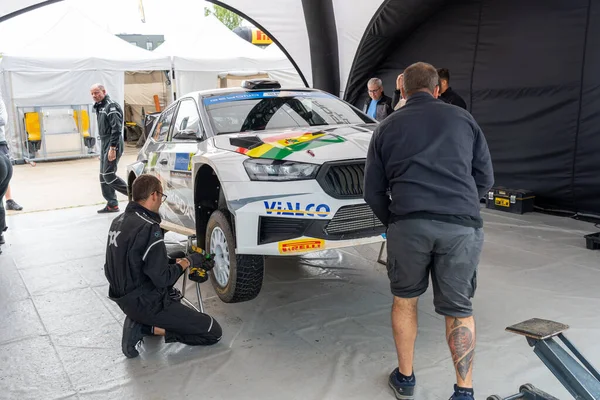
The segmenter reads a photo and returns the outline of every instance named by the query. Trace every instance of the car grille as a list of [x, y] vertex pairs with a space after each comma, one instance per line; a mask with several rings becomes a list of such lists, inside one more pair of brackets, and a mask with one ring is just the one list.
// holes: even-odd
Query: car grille
[[357, 160], [350, 161], [325, 163], [322, 167], [317, 180], [325, 192], [331, 196], [338, 199], [359, 198], [363, 197], [365, 165], [365, 160], [355, 161]]
[[260, 217], [259, 244], [271, 243], [303, 236], [304, 232], [311, 221], [306, 219], [283, 218], [275, 217]]
[[329, 235], [335, 235], [356, 233], [370, 231], [382, 231], [385, 227], [375, 215], [368, 204], [359, 204], [357, 205], [345, 206], [339, 209], [332, 220], [326, 225], [325, 232]]

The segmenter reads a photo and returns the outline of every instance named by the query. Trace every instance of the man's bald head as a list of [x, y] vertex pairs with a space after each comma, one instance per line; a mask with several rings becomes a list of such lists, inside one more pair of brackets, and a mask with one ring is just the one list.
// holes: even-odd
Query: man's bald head
[[403, 88], [407, 97], [408, 97], [418, 92], [428, 92], [437, 98], [439, 90], [439, 77], [436, 69], [430, 64], [422, 62], [413, 64], [405, 69], [403, 75]]
[[106, 95], [106, 91], [105, 87], [101, 84], [98, 83], [91, 86], [90, 92], [92, 97], [95, 102], [100, 102], [104, 99]]

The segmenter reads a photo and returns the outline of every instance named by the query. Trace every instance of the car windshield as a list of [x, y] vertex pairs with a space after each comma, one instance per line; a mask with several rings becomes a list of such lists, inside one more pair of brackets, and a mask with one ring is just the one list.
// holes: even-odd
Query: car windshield
[[281, 129], [328, 125], [375, 123], [376, 122], [339, 99], [326, 93], [309, 91], [303, 92], [267, 91], [265, 92], [247, 92], [233, 93], [205, 98], [203, 101], [215, 133], [219, 134], [234, 133], [272, 129]]

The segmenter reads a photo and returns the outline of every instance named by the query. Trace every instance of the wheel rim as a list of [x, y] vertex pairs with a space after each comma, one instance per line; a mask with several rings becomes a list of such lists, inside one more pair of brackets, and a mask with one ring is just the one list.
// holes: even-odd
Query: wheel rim
[[216, 226], [211, 233], [210, 248], [210, 252], [215, 255], [215, 266], [213, 269], [214, 276], [219, 286], [226, 287], [229, 281], [230, 269], [229, 249], [226, 237], [222, 229]]

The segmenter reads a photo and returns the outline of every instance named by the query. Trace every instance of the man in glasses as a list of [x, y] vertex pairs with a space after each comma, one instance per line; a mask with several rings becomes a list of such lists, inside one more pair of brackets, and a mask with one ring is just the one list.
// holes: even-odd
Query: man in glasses
[[138, 177], [132, 185], [132, 201], [127, 206], [124, 213], [113, 220], [109, 232], [104, 270], [109, 284], [109, 297], [116, 302], [126, 315], [123, 329], [122, 350], [126, 357], [131, 358], [139, 355], [137, 346], [144, 336], [164, 336], [166, 343], [179, 342], [191, 345], [213, 345], [221, 339], [222, 330], [219, 324], [209, 315], [197, 312], [175, 300], [169, 294], [170, 290], [187, 268], [202, 265], [203, 257], [199, 253], [170, 262], [160, 226], [159, 208], [166, 197], [159, 179], [151, 175], [145, 174]]
[[380, 122], [393, 112], [392, 99], [388, 96], [384, 94], [384, 92], [381, 79], [377, 78], [371, 78], [367, 85], [369, 97], [365, 102], [362, 111]]

